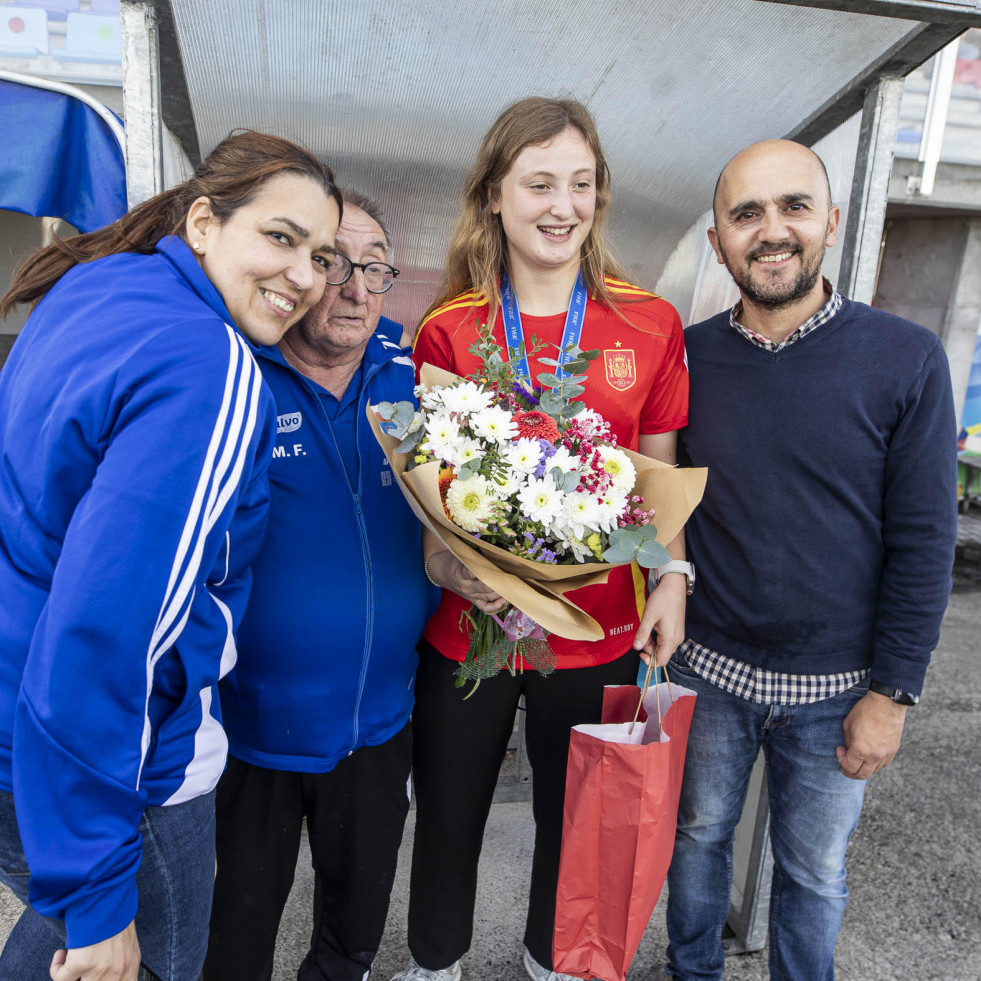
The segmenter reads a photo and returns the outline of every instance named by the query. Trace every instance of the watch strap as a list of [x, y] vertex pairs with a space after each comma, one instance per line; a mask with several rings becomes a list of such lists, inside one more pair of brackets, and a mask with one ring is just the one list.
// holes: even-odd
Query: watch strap
[[898, 704], [910, 706], [918, 704], [919, 696], [914, 695], [894, 688], [870, 679], [869, 684], [869, 690], [885, 696]]

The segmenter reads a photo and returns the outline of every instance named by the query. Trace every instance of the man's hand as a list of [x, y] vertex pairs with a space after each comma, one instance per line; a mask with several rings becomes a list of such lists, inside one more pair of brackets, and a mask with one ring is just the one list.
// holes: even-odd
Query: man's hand
[[640, 623], [633, 642], [633, 647], [639, 651], [643, 661], [649, 664], [653, 655], [656, 666], [663, 667], [684, 639], [687, 581], [685, 576], [677, 573], [668, 573], [663, 576], [657, 586], [648, 596]]
[[506, 604], [506, 600], [479, 580], [448, 550], [432, 553], [427, 560], [427, 567], [432, 580], [442, 587], [452, 590], [475, 605], [484, 613], [495, 613]]
[[899, 749], [907, 708], [876, 692], [868, 692], [855, 706], [845, 719], [843, 725], [845, 745], [837, 747], [837, 756], [841, 772], [849, 778], [864, 780], [876, 772], [890, 765]]
[[135, 981], [140, 964], [140, 951], [134, 923], [132, 921], [125, 929], [116, 935], [92, 946], [56, 951], [49, 971], [52, 981]]

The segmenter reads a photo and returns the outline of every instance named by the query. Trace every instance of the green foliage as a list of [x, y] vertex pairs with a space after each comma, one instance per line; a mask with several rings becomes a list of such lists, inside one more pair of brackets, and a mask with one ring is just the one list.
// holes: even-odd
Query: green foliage
[[645, 526], [632, 525], [617, 529], [609, 536], [609, 546], [603, 553], [603, 559], [610, 563], [619, 563], [634, 560], [646, 568], [657, 568], [670, 560], [670, 555], [666, 548], [656, 541], [657, 532], [654, 525], [649, 524]]

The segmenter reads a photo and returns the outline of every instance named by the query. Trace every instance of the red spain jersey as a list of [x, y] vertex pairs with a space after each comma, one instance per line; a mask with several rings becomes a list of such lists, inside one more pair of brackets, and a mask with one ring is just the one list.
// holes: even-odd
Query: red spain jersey
[[[607, 277], [606, 284], [613, 297], [624, 301], [618, 307], [625, 320], [590, 297], [587, 302], [580, 344], [582, 350], [600, 350], [600, 357], [590, 364], [583, 401], [606, 419], [621, 446], [637, 451], [639, 436], [674, 431], [687, 424], [688, 380], [681, 320], [670, 303], [632, 284]], [[571, 641], [554, 635], [549, 638], [560, 669], [604, 664], [626, 653], [638, 625], [645, 598], [645, 579], [634, 566], [615, 568], [606, 584], [591, 586], [566, 594], [605, 629], [604, 639], [594, 642]], [[488, 308], [484, 295], [472, 290], [445, 303], [423, 320], [416, 334], [413, 357], [417, 367], [429, 363], [465, 376], [478, 369], [480, 362], [468, 350], [477, 339], [476, 326], [487, 322]], [[459, 625], [460, 614], [470, 603], [449, 590], [444, 590], [439, 608], [427, 626], [425, 638], [445, 656], [463, 661], [470, 641]], [[530, 351], [532, 337], [545, 344], [536, 357], [529, 358], [532, 377], [555, 370], [538, 362], [539, 357], [555, 358], [567, 314], [541, 317], [521, 314], [524, 337]], [[502, 320], [498, 315], [494, 330], [495, 340], [506, 349]]]

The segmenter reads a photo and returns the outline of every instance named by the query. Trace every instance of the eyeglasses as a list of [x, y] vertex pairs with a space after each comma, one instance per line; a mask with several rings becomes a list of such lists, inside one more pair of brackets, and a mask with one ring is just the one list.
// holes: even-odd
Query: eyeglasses
[[361, 270], [365, 281], [365, 287], [370, 293], [381, 294], [387, 292], [393, 284], [400, 271], [387, 263], [379, 262], [362, 263], [354, 262], [344, 255], [338, 252], [331, 257], [331, 262], [327, 269], [327, 284], [332, 285], [342, 285], [348, 281], [356, 268]]

